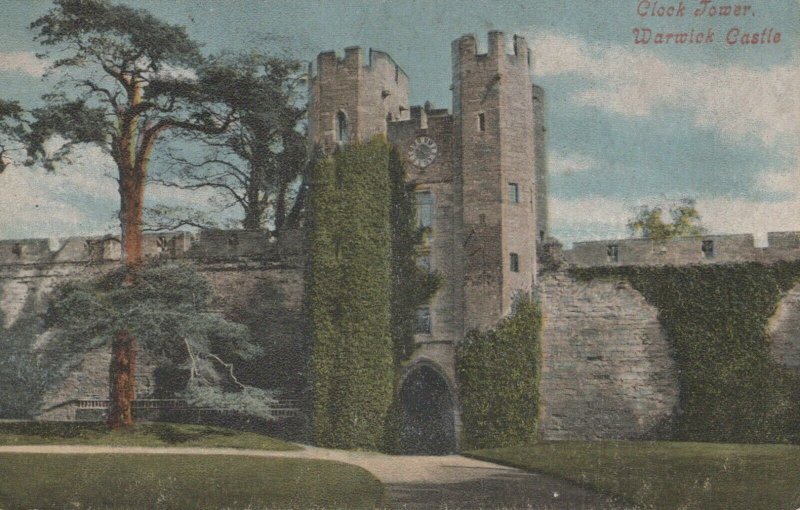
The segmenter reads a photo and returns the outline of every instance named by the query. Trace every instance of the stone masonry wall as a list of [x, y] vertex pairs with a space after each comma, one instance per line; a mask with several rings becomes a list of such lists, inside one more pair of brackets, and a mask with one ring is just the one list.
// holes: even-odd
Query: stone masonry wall
[[645, 302], [644, 297], [624, 282], [577, 282], [563, 272], [542, 274], [537, 283], [543, 305], [544, 325], [542, 335], [543, 369], [540, 389], [543, 403], [542, 434], [545, 439], [630, 439], [650, 436], [663, 421], [669, 420], [678, 401], [678, 384], [669, 346], [657, 318], [657, 310]]

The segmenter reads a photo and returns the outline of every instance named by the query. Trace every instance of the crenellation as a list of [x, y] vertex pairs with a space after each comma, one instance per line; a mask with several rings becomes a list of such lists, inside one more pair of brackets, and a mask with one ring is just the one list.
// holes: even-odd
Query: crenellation
[[578, 267], [588, 267], [612, 265], [623, 266], [638, 266], [711, 264], [750, 262], [771, 263], [783, 260], [787, 261], [800, 259], [800, 232], [768, 233], [768, 246], [756, 248], [753, 234], [685, 236], [662, 241], [640, 238], [578, 242], [574, 243], [572, 249], [561, 251], [560, 256], [566, 264]]

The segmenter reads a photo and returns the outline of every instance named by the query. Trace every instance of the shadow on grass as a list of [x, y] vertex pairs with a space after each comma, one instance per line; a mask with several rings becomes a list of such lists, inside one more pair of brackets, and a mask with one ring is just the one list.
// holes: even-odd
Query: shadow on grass
[[484, 468], [477, 468], [474, 478], [460, 482], [442, 483], [402, 483], [388, 485], [394, 504], [401, 508], [534, 508], [538, 510], [621, 510], [634, 508], [605, 495], [582, 488], [575, 484], [561, 479], [545, 475], [505, 470], [488, 470]]

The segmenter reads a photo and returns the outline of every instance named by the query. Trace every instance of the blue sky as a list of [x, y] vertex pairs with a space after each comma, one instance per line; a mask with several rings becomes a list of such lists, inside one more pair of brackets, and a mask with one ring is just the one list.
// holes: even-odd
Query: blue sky
[[[640, 17], [640, 0], [592, 1], [468, 1], [318, 2], [150, 0], [125, 2], [149, 10], [166, 21], [184, 25], [208, 52], [254, 48], [286, 51], [302, 59], [312, 59], [317, 52], [357, 45], [388, 51], [410, 76], [413, 102], [450, 107], [450, 41], [465, 33], [476, 33], [483, 43], [489, 29], [525, 35], [534, 53], [534, 80], [546, 89], [552, 222], [553, 233], [565, 242], [625, 236], [625, 223], [637, 205], [695, 197], [707, 228], [718, 233], [754, 233], [761, 239], [767, 231], [800, 230], [800, 87], [799, 0], [754, 0], [746, 17], [692, 16], [700, 0], [684, 1], [687, 14], [681, 18]], [[100, 154], [88, 151], [71, 167], [50, 176], [37, 169], [13, 168], [0, 176], [0, 238], [100, 233], [115, 227], [116, 184], [104, 175], [113, 169]], [[0, 89], [5, 99], [18, 99], [31, 106], [48, 85], [41, 80], [42, 66], [33, 55], [38, 49], [26, 26], [49, 7], [49, 3], [5, 0], [0, 2], [4, 14], [0, 36]], [[714, 31], [715, 41], [707, 44], [634, 45], [633, 28], [663, 32]], [[725, 38], [730, 28], [759, 33], [770, 28], [782, 34], [779, 44], [728, 45]], [[196, 201], [200, 198], [151, 188], [152, 201]], [[656, 6], [678, 6], [681, 2], [659, 1]], [[715, 0], [704, 7], [726, 5]]]

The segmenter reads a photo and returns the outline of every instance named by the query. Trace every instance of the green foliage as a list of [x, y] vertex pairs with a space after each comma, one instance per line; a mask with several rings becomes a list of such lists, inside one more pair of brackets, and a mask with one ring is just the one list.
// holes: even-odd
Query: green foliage
[[[220, 100], [239, 114], [226, 133], [191, 135], [203, 150], [198, 152], [196, 145], [176, 144], [169, 149], [165, 165], [160, 166], [156, 180], [163, 185], [193, 190], [202, 189], [219, 193], [214, 202], [216, 213], [238, 206], [243, 212], [242, 226], [246, 229], [263, 229], [272, 224], [277, 232], [286, 224], [291, 227], [297, 226], [305, 188], [297, 185], [313, 165], [308, 155], [306, 138], [301, 128], [305, 115], [304, 99], [301, 90], [305, 90], [305, 82], [301, 80], [304, 65], [296, 60], [250, 52], [239, 54], [225, 54], [210, 59], [204, 74], [214, 74], [214, 79], [205, 79], [209, 86], [218, 92]], [[151, 225], [173, 228], [183, 225], [216, 226], [214, 219], [198, 210], [183, 210], [160, 205], [149, 211]]]
[[533, 440], [537, 437], [540, 405], [539, 388], [541, 369], [541, 315], [537, 305], [529, 299], [524, 297], [517, 300], [513, 314], [505, 319], [494, 329], [484, 332], [472, 331], [458, 347], [456, 355], [456, 374], [459, 381], [463, 428], [462, 442], [463, 448], [484, 448], [514, 445]]
[[674, 267], [635, 267], [572, 269], [579, 279], [604, 278], [626, 278], [659, 312], [659, 318], [673, 349], [673, 355], [677, 364], [680, 389], [680, 410], [674, 430], [675, 438], [688, 440], [738, 442], [800, 442], [800, 378], [771, 361], [766, 327], [782, 295], [800, 280], [800, 262], [780, 262], [772, 265], [763, 265], [755, 263]]
[[[110, 344], [116, 331], [125, 330], [135, 335], [141, 347], [166, 365], [189, 373], [188, 385], [179, 394], [191, 403], [270, 417], [270, 405], [275, 400], [264, 390], [242, 385], [233, 373], [233, 361], [251, 359], [261, 353], [260, 349], [250, 341], [249, 330], [243, 325], [229, 322], [219, 315], [208, 310], [212, 294], [210, 283], [189, 264], [173, 264], [148, 265], [136, 273], [135, 282], [127, 282], [125, 270], [112, 271], [95, 279], [66, 282], [54, 290], [46, 316], [45, 325], [56, 330], [56, 336], [46, 348], [52, 357], [70, 353], [72, 360], [79, 360], [81, 354], [89, 350]], [[65, 358], [63, 363], [66, 369], [71, 364]]]
[[653, 207], [643, 206], [638, 212], [635, 218], [628, 222], [628, 228], [633, 236], [639, 236], [659, 241], [664, 241], [674, 237], [700, 235], [705, 231], [700, 224], [700, 215], [696, 209], [694, 200], [684, 199], [677, 204], [669, 207], [667, 211], [670, 217], [670, 222], [665, 222], [663, 218], [665, 213], [664, 208], [657, 206]]
[[377, 138], [368, 144], [349, 146], [319, 163], [312, 172], [309, 224], [309, 271], [306, 295], [310, 313], [313, 347], [311, 367], [313, 399], [314, 438], [318, 444], [344, 448], [378, 448], [382, 442], [384, 422], [393, 396], [394, 365], [392, 351], [390, 304], [391, 270], [390, 188], [388, 168], [390, 149], [385, 141]]
[[392, 150], [389, 156], [389, 170], [391, 193], [391, 209], [390, 214], [392, 233], [391, 255], [392, 269], [391, 307], [392, 313], [392, 334], [395, 353], [395, 360], [399, 363], [408, 359], [414, 348], [414, 333], [415, 313], [417, 309], [431, 300], [441, 284], [440, 274], [420, 267], [417, 262], [418, 251], [423, 239], [423, 229], [417, 225], [415, 194], [412, 186], [406, 183], [404, 167], [396, 150]]

